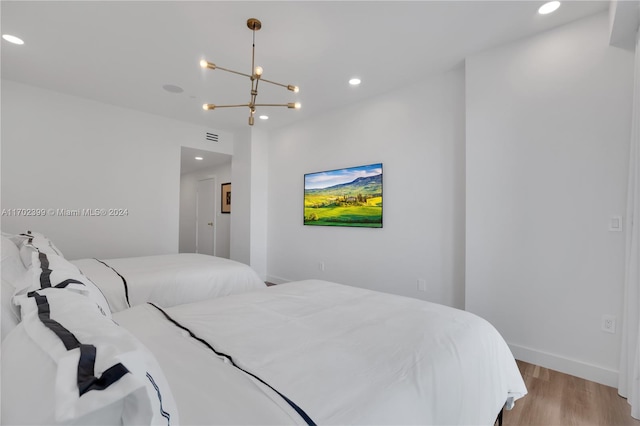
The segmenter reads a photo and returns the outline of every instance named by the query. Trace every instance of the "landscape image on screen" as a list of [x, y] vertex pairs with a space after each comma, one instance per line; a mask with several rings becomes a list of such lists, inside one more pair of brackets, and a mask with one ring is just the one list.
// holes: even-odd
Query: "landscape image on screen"
[[383, 196], [382, 163], [306, 174], [304, 178], [304, 225], [326, 226], [370, 227], [382, 228]]

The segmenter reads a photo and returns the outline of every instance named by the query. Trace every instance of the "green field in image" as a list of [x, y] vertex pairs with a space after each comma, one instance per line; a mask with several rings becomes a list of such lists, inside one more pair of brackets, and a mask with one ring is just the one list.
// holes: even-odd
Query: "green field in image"
[[382, 227], [382, 197], [375, 197], [367, 199], [363, 205], [335, 205], [335, 200], [320, 196], [305, 196], [304, 224], [309, 225], [340, 226], [353, 226]]

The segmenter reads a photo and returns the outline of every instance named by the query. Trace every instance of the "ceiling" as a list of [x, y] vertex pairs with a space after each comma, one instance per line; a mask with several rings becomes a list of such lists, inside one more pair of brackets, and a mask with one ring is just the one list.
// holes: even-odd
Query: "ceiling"
[[[210, 169], [218, 167], [224, 164], [231, 163], [231, 155], [212, 152], [183, 146], [181, 149], [181, 175], [207, 169]], [[196, 157], [201, 158], [197, 161]]]
[[[264, 68], [264, 78], [301, 87], [297, 95], [277, 86], [261, 84], [258, 101], [262, 103], [302, 102], [302, 109], [258, 108], [257, 114], [269, 114], [270, 120], [256, 120], [255, 126], [269, 130], [303, 120], [396, 88], [416, 83], [426, 75], [459, 66], [469, 54], [519, 39], [607, 9], [607, 1], [565, 1], [556, 13], [544, 16], [536, 14], [542, 1], [510, 1], [255, 1], [1, 1], [1, 26], [3, 34], [14, 34], [26, 42], [20, 47], [2, 40], [1, 69], [3, 78], [230, 132], [247, 127], [248, 108], [202, 111], [202, 103], [235, 104], [248, 102], [250, 86], [248, 78], [218, 71], [200, 69], [198, 64], [202, 57], [220, 66], [251, 73], [251, 33], [245, 22], [251, 16], [262, 20], [262, 29], [256, 33], [256, 63]], [[351, 87], [347, 82], [353, 75], [362, 78], [361, 86]], [[162, 88], [166, 85], [179, 86], [184, 92], [174, 94]]]

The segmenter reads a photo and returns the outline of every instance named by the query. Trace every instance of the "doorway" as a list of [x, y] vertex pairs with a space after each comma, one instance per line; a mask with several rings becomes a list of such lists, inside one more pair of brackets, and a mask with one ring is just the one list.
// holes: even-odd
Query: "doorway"
[[[219, 257], [230, 258], [230, 238], [231, 214], [222, 214], [220, 206], [220, 183], [232, 182], [231, 169], [232, 156], [193, 148], [181, 147], [181, 154], [179, 237], [179, 253], [191, 253], [210, 252]], [[208, 180], [212, 203], [203, 199], [205, 188], [198, 188]], [[199, 231], [205, 231], [208, 227], [212, 233], [212, 239], [203, 235], [199, 236]], [[198, 206], [202, 207], [207, 204], [210, 208], [208, 213], [198, 212]], [[209, 214], [210, 220], [204, 220], [199, 225], [198, 220], [203, 218]], [[210, 241], [210, 246], [202, 246], [206, 241]], [[196, 156], [203, 160], [195, 160]]]

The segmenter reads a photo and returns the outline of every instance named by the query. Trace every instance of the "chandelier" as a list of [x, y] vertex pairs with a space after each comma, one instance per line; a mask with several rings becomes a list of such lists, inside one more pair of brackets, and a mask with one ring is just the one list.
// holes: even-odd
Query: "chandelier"
[[204, 104], [203, 107], [204, 110], [212, 110], [220, 108], [248, 107], [250, 111], [248, 122], [249, 125], [253, 125], [256, 107], [263, 107], [280, 106], [295, 109], [300, 109], [300, 102], [280, 104], [271, 104], [267, 103], [261, 104], [256, 103], [256, 99], [258, 94], [258, 85], [260, 81], [271, 84], [283, 87], [295, 93], [299, 91], [299, 87], [292, 85], [287, 85], [268, 80], [262, 78], [263, 70], [261, 66], [255, 66], [255, 32], [261, 29], [261, 22], [257, 19], [251, 18], [247, 20], [247, 27], [252, 31], [253, 35], [252, 55], [251, 64], [252, 73], [248, 74], [220, 67], [203, 59], [199, 62], [201, 67], [213, 70], [220, 70], [240, 75], [249, 78], [251, 82], [250, 100], [247, 104], [226, 105]]

